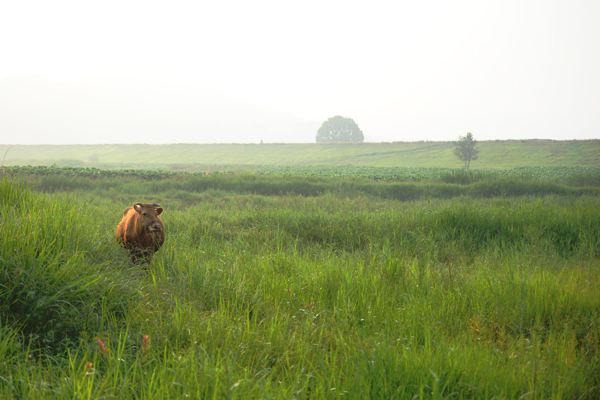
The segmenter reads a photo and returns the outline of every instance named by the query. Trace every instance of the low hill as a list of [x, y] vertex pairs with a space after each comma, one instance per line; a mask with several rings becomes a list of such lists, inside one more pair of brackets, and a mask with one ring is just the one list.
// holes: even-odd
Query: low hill
[[[463, 164], [453, 155], [451, 142], [396, 142], [390, 143], [332, 144], [181, 144], [159, 145], [138, 144], [124, 145], [0, 145], [0, 157], [5, 154], [4, 165], [44, 165], [93, 166], [107, 168], [130, 167], [165, 167], [187, 169], [194, 165], [237, 164], [298, 165], [346, 165], [392, 167], [439, 167], [460, 168]], [[472, 169], [498, 169], [528, 166], [575, 166], [600, 167], [600, 140], [568, 141], [535, 140], [509, 141], [489, 141], [479, 142], [480, 158], [471, 164]]]

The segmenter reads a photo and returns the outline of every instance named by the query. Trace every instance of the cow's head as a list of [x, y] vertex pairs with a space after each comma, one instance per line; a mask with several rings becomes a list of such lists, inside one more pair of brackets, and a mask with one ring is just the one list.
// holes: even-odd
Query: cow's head
[[144, 231], [152, 233], [153, 232], [160, 232], [163, 228], [161, 223], [158, 218], [158, 217], [163, 211], [159, 204], [155, 203], [151, 204], [138, 203], [134, 203], [133, 208], [139, 215], [138, 219], [138, 223], [143, 227]]

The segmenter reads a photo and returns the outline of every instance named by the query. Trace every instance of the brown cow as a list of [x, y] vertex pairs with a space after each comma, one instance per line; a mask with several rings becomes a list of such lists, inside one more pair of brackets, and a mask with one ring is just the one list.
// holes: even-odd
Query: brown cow
[[153, 255], [162, 245], [165, 239], [165, 233], [163, 223], [159, 216], [163, 211], [159, 204], [134, 203], [132, 207], [126, 208], [123, 213], [123, 217], [117, 228], [117, 240], [124, 245], [130, 253], [133, 262], [137, 264], [145, 259], [149, 265]]

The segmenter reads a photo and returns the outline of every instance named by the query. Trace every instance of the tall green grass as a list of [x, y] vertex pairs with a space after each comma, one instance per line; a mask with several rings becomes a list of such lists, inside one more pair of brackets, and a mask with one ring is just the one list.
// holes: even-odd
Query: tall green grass
[[2, 233], [0, 240], [0, 279], [2, 286], [0, 300], [4, 323], [14, 326], [38, 348], [45, 351], [63, 351], [65, 345], [76, 343], [83, 332], [97, 332], [110, 314], [124, 316], [137, 294], [137, 286], [131, 287], [130, 283], [123, 284], [121, 280], [123, 257], [112, 258], [117, 252], [107, 250], [107, 244], [97, 233], [89, 234], [99, 227], [86, 211], [85, 204], [75, 202], [71, 199], [56, 201], [30, 191], [25, 183], [19, 180], [4, 179], [0, 183], [0, 206]]
[[585, 195], [600, 196], [600, 187], [596, 182], [600, 177], [598, 173], [566, 175], [556, 179], [538, 178], [528, 173], [521, 177], [507, 176], [498, 173], [484, 172], [460, 172], [456, 171], [450, 174], [442, 174], [439, 180], [431, 180], [420, 182], [379, 182], [367, 179], [330, 178], [317, 176], [279, 175], [260, 175], [249, 173], [195, 175], [181, 175], [149, 181], [134, 174], [130, 176], [92, 178], [88, 177], [48, 174], [50, 175], [28, 175], [31, 186], [37, 190], [48, 192], [63, 192], [92, 191], [99, 197], [116, 193], [127, 195], [159, 196], [171, 198], [188, 198], [188, 204], [210, 193], [255, 194], [269, 196], [295, 195], [310, 196], [320, 196], [326, 194], [333, 194], [338, 197], [368, 197], [380, 199], [406, 201], [428, 199], [449, 199], [462, 196], [478, 198], [560, 195], [568, 197]]
[[[314, 181], [329, 188], [310, 197], [282, 192], [265, 196], [224, 187], [196, 190], [197, 181], [131, 182], [130, 190], [118, 190], [107, 181], [96, 181], [88, 187], [75, 178], [63, 181], [63, 190], [42, 194], [30, 188], [43, 189], [35, 179], [30, 187], [22, 181], [5, 179], [2, 183], [2, 279], [0, 343], [0, 396], [8, 398], [354, 398], [598, 398], [600, 380], [600, 295], [597, 289], [600, 282], [600, 204], [597, 196], [583, 193], [509, 196], [420, 197], [408, 202], [370, 195], [346, 196], [343, 187], [356, 181]], [[132, 265], [113, 237], [124, 208], [134, 201], [161, 200], [168, 239], [146, 272]], [[214, 183], [243, 185], [243, 178], [227, 177]], [[280, 178], [260, 178], [274, 186], [287, 184]], [[67, 339], [49, 341], [51, 326], [58, 326], [52, 335]], [[26, 313], [13, 304], [30, 304]], [[51, 301], [53, 311], [38, 304]]]

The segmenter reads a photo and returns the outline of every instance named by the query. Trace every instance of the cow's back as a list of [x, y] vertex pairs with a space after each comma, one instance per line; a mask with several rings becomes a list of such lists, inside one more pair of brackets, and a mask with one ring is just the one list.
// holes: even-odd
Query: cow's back
[[130, 248], [133, 242], [137, 240], [137, 235], [135, 231], [136, 220], [138, 215], [133, 207], [128, 207], [124, 210], [122, 219], [117, 228], [117, 232], [116, 233], [118, 241], [124, 244], [126, 248]]

